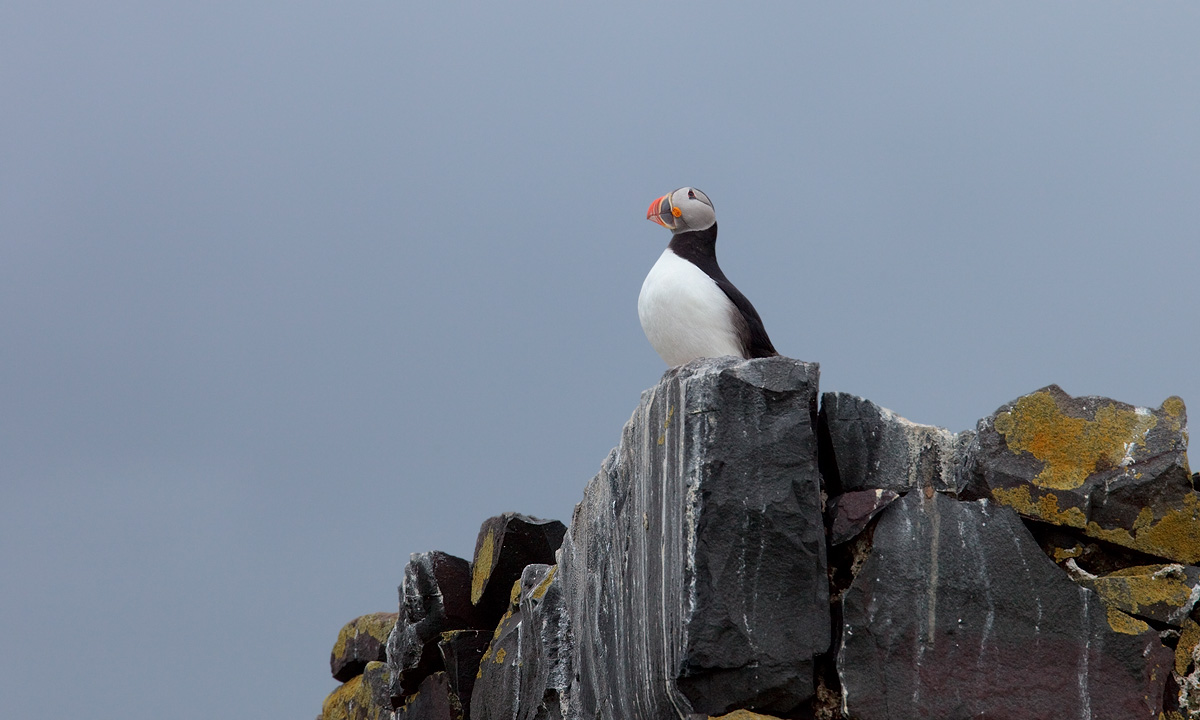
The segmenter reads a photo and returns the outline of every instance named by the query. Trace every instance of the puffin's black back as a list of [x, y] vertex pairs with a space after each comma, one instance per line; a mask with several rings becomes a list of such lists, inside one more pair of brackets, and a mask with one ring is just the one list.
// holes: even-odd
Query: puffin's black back
[[715, 281], [720, 288], [733, 303], [738, 312], [734, 313], [734, 323], [742, 343], [745, 357], [750, 358], [772, 357], [778, 355], [767, 333], [759, 315], [751, 303], [727, 278], [719, 267], [715, 254], [715, 246], [717, 235], [716, 222], [706, 230], [682, 232], [674, 235], [668, 246], [677, 256], [694, 264]]

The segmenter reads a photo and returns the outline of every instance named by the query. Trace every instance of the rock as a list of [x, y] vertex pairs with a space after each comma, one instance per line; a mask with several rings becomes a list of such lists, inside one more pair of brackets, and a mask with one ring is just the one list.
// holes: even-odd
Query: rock
[[373, 701], [370, 688], [365, 684], [363, 675], [358, 675], [337, 688], [324, 701], [320, 720], [391, 720], [391, 706], [386, 704], [381, 705]]
[[1085, 717], [1095, 720], [1153, 720], [1160, 713], [1165, 679], [1172, 665], [1171, 653], [1143, 623], [1139, 629], [1108, 613], [1096, 594], [1071, 582], [1041, 551], [1015, 512], [987, 501], [959, 502], [940, 494], [911, 493], [884, 510], [875, 529], [871, 553], [842, 600], [844, 624], [837, 665], [844, 691], [843, 710], [857, 720], [994, 717], [1033, 720]]
[[1200, 597], [1200, 568], [1175, 564], [1131, 567], [1098, 577], [1084, 577], [1079, 583], [1097, 592], [1108, 608], [1115, 609], [1143, 619], [1150, 620], [1180, 628]]
[[972, 458], [969, 497], [989, 497], [1031, 519], [1080, 530], [1088, 536], [1174, 562], [1200, 565], [1200, 493], [1194, 491], [1186, 457], [1186, 412], [1182, 399], [1171, 397], [1157, 409], [1137, 408], [1105, 398], [1091, 397], [1073, 398], [1053, 385], [1008, 403], [978, 425], [977, 449]]
[[1179, 717], [1189, 720], [1200, 718], [1200, 625], [1189, 618], [1183, 621], [1182, 631], [1176, 647], [1173, 676], [1178, 690], [1175, 707]]
[[475, 720], [547, 720], [563, 718], [563, 697], [571, 679], [568, 623], [557, 566], [531, 565], [525, 569], [519, 584], [516, 607], [502, 618], [480, 665], [469, 715]]
[[875, 516], [900, 496], [891, 490], [882, 490], [877, 489], [844, 493], [831, 499], [827, 513], [830, 519], [829, 524], [830, 529], [829, 542], [831, 546], [839, 545], [856, 537]]
[[488, 616], [497, 620], [504, 612], [513, 583], [519, 580], [525, 567], [531, 564], [555, 564], [555, 552], [561, 544], [567, 527], [557, 520], [545, 520], [514, 513], [505, 513], [486, 520], [481, 527], [477, 539], [472, 567], [471, 600]]
[[481, 660], [492, 638], [493, 633], [489, 631], [471, 630], [457, 630], [442, 633], [439, 647], [451, 692], [459, 698], [464, 709], [469, 708], [473, 690], [480, 667]]
[[395, 710], [395, 720], [464, 720], [463, 709], [459, 700], [450, 690], [448, 678], [444, 672], [437, 672], [423, 679], [415, 692], [406, 698], [404, 704]]
[[471, 575], [469, 562], [461, 558], [437, 551], [425, 553], [414, 553], [405, 569], [404, 581], [400, 589], [400, 616], [387, 642], [387, 660], [393, 671], [393, 696], [399, 698], [415, 692], [419, 683], [429, 674], [444, 669], [438, 642], [443, 632], [459, 629], [486, 629], [487, 623], [470, 600]]
[[368, 662], [385, 660], [387, 639], [396, 623], [398, 613], [374, 613], [356, 618], [341, 629], [330, 656], [330, 664], [333, 677], [343, 683], [361, 673]]
[[386, 662], [372, 661], [367, 663], [362, 674], [362, 685], [365, 695], [367, 704], [373, 709], [379, 709], [371, 718], [390, 718], [390, 712], [393, 708], [391, 694], [393, 682], [391, 669]]
[[694, 713], [719, 714], [741, 708], [769, 714], [790, 714], [812, 699], [814, 657], [828, 650], [830, 631], [821, 492], [814, 435], [818, 366], [780, 357], [744, 361], [727, 358], [701, 360], [668, 371], [658, 385], [644, 393], [616, 448], [586, 489], [559, 554], [562, 585], [572, 639], [572, 682], [567, 703], [572, 718], [656, 720]]
[[830, 485], [830, 493], [838, 493], [882, 489], [901, 493], [926, 488], [957, 495], [966, 483], [967, 477], [965, 470], [970, 446], [974, 438], [974, 432], [953, 433], [943, 428], [914, 423], [866, 399], [840, 392], [822, 394], [819, 429], [822, 440], [822, 469]]

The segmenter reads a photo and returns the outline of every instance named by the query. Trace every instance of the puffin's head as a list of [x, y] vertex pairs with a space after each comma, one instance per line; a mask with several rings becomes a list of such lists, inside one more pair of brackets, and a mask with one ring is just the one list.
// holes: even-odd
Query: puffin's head
[[646, 218], [677, 233], [707, 229], [715, 223], [715, 211], [709, 198], [700, 190], [690, 187], [684, 187], [655, 200], [650, 204]]

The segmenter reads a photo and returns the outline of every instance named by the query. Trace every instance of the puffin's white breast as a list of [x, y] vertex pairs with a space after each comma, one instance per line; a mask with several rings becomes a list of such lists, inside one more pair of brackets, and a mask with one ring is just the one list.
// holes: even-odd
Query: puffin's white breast
[[662, 254], [645, 279], [638, 299], [638, 313], [644, 331], [651, 344], [669, 366], [677, 366], [699, 357], [741, 356], [744, 351], [733, 323], [734, 305], [711, 277], [691, 262], [681, 258], [668, 248]]

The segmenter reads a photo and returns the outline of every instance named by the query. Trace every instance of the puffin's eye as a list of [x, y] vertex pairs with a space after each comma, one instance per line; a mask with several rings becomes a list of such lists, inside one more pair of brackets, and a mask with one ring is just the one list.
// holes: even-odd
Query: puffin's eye
[[696, 196], [694, 190], [689, 189], [688, 194], [689, 199], [696, 199]]

